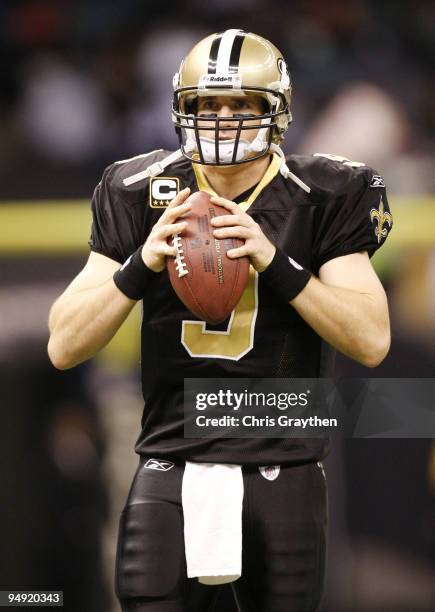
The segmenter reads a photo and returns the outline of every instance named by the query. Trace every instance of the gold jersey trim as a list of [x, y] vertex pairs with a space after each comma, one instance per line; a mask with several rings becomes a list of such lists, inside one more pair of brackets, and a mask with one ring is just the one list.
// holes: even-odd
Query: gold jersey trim
[[[238, 205], [245, 211], [251, 206], [262, 191], [273, 179], [278, 173], [280, 169], [281, 161], [280, 157], [276, 154], [273, 154], [272, 160], [262, 178], [246, 202], [242, 202]], [[198, 164], [192, 164], [198, 189], [201, 191], [205, 191], [211, 195], [218, 195], [209, 183], [202, 167]]]

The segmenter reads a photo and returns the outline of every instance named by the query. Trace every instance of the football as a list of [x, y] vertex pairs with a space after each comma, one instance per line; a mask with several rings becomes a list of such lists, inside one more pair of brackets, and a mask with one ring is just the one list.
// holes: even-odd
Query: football
[[233, 238], [218, 240], [213, 235], [213, 227], [210, 222], [213, 217], [231, 214], [227, 209], [210, 202], [210, 194], [200, 191], [192, 194], [187, 200], [192, 204], [192, 210], [181, 219], [187, 222], [187, 227], [182, 233], [169, 238], [168, 242], [176, 247], [177, 257], [167, 257], [167, 269], [172, 286], [180, 299], [196, 317], [211, 324], [217, 324], [227, 319], [239, 301], [248, 281], [249, 271], [249, 257], [233, 259], [227, 258], [227, 251], [242, 246], [243, 240]]

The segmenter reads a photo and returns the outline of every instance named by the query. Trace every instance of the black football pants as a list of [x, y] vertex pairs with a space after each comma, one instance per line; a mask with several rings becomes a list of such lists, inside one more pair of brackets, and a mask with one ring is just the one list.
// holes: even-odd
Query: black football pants
[[[277, 479], [269, 480], [262, 475], [257, 467], [243, 467], [244, 484], [242, 577], [231, 585], [240, 612], [315, 612], [320, 601], [325, 567], [325, 550], [327, 515], [327, 492], [323, 469], [317, 462], [294, 467], [281, 467]], [[184, 465], [175, 465], [166, 471], [144, 467], [147, 459], [141, 459], [124, 509], [121, 515], [116, 566], [116, 592], [124, 612], [213, 612], [219, 586], [202, 586], [196, 579], [188, 579], [186, 574], [181, 497], [181, 490]]]

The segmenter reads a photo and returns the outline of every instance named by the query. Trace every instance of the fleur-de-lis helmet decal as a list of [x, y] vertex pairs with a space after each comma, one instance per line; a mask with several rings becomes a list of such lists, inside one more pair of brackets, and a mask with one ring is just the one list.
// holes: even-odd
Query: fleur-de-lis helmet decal
[[[387, 211], [386, 212], [383, 201], [382, 196], [380, 198], [379, 209], [373, 208], [370, 211], [370, 218], [372, 223], [377, 219], [377, 225], [374, 230], [376, 236], [379, 244], [381, 242], [382, 238], [386, 238], [389, 230], [392, 226], [392, 218], [391, 214]], [[388, 228], [384, 226], [387, 224]]]

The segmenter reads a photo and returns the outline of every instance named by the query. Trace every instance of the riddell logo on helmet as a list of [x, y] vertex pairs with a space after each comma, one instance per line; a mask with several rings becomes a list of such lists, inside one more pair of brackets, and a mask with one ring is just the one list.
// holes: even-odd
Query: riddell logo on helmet
[[231, 76], [217, 76], [219, 77], [210, 76], [209, 78], [210, 82], [214, 82], [215, 81], [219, 82], [228, 81], [232, 82], [233, 81], [233, 77]]
[[229, 86], [235, 88], [240, 88], [241, 84], [241, 78], [239, 74], [225, 75], [213, 75], [205, 74], [200, 77], [199, 83], [199, 88], [206, 88], [215, 85], [224, 85]]

